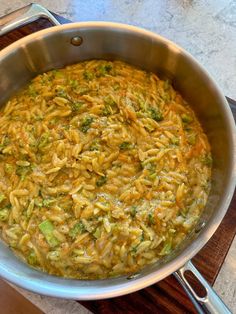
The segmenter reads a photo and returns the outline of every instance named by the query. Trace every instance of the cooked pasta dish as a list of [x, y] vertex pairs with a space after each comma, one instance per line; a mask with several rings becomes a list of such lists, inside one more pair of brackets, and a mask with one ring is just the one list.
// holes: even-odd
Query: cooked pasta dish
[[29, 85], [12, 97], [0, 111], [0, 229], [1, 237], [18, 256], [33, 267], [57, 276], [82, 279], [99, 279], [133, 273], [169, 254], [181, 243], [196, 224], [206, 203], [210, 188], [212, 160], [208, 140], [193, 111], [179, 93], [175, 91], [168, 80], [160, 80], [157, 76], [119, 61], [90, 60], [39, 75], [31, 81]]

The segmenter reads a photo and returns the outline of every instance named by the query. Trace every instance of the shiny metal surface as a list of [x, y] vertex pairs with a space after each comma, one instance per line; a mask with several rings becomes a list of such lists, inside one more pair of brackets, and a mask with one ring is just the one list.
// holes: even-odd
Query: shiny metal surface
[[[189, 102], [197, 114], [207, 134], [212, 147], [213, 161], [213, 181], [212, 188], [207, 205], [197, 227], [180, 247], [172, 255], [156, 264], [146, 268], [136, 276], [94, 281], [76, 280], [69, 280], [48, 275], [30, 268], [17, 259], [13, 255], [4, 244], [0, 243], [0, 276], [22, 287], [41, 294], [74, 299], [86, 300], [108, 298], [129, 293], [153, 284], [179, 269], [199, 251], [210, 238], [225, 215], [234, 191], [236, 174], [235, 164], [235, 125], [227, 102], [217, 86], [204, 69], [198, 64], [194, 58], [182, 49], [171, 42], [153, 33], [127, 25], [103, 22], [87, 22], [58, 26], [35, 33], [18, 41], [0, 52], [0, 103], [2, 104], [18, 89], [36, 75], [45, 71], [89, 59], [119, 59], [148, 70], [155, 72], [159, 75], [170, 78], [175, 86]], [[79, 36], [83, 41], [80, 46], [74, 46], [70, 40]]]
[[55, 25], [60, 25], [60, 24], [49, 11], [40, 5], [36, 4], [31, 4], [29, 5], [24, 7], [5, 16], [0, 19], [0, 36], [1, 36], [15, 29], [20, 26], [22, 26], [30, 22], [32, 22], [38, 19], [39, 18], [46, 18], [50, 21]]
[[[176, 278], [182, 286], [184, 286], [186, 292], [189, 294], [190, 298], [194, 300], [193, 303], [198, 311], [199, 313], [230, 314], [231, 312], [228, 308], [224, 303], [214, 291], [212, 288], [190, 261], [189, 261], [175, 273], [174, 274]], [[206, 291], [206, 295], [203, 297], [198, 296], [197, 292], [195, 292], [194, 287], [192, 287], [185, 275], [186, 270], [192, 272], [199, 281], [204, 287]], [[194, 301], [196, 301], [202, 306], [200, 307], [199, 307], [195, 304], [194, 303]]]

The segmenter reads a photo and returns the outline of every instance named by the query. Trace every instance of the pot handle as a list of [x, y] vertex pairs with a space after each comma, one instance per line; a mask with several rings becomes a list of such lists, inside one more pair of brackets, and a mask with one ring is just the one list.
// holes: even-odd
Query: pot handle
[[[232, 314], [231, 312], [225, 304], [199, 272], [192, 263], [193, 262], [189, 261], [181, 268], [174, 273], [175, 278], [176, 278], [190, 298], [199, 314], [207, 313], [214, 314]], [[206, 295], [203, 297], [198, 296], [194, 289], [186, 278], [185, 273], [186, 271], [190, 271], [197, 279], [205, 289]]]
[[60, 25], [60, 24], [54, 16], [46, 9], [40, 5], [32, 3], [32, 4], [26, 6], [0, 18], [0, 36], [1, 36], [19, 27], [34, 21], [38, 19], [39, 18], [45, 18], [49, 20], [53, 25]]

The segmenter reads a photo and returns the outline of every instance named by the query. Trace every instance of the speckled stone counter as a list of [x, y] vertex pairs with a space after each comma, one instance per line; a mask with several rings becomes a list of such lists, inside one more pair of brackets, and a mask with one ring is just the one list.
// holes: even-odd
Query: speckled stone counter
[[[113, 21], [131, 24], [151, 30], [173, 41], [184, 48], [194, 56], [209, 72], [219, 85], [224, 94], [232, 98], [236, 99], [236, 0], [165, 0], [161, 1], [149, 0], [88, 0], [84, 1], [80, 0], [58, 0], [54, 1], [46, 0], [38, 0], [37, 3], [41, 4], [53, 11], [73, 21], [87, 21], [96, 20]], [[218, 276], [214, 286], [215, 289], [234, 313], [236, 313], [236, 240], [234, 240], [223, 266]], [[75, 301], [60, 300], [41, 296], [27, 292], [22, 289], [16, 288], [23, 294], [46, 313], [54, 314], [67, 313], [91, 313]], [[6, 14], [31, 2], [24, 0], [14, 0], [8, 1], [0, 0], [0, 15]]]

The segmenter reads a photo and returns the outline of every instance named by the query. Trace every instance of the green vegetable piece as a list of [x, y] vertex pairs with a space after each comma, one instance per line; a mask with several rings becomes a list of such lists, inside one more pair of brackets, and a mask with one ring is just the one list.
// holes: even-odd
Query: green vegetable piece
[[27, 258], [27, 262], [31, 265], [33, 266], [37, 265], [38, 262], [37, 257], [37, 256], [33, 250], [29, 253], [29, 254]]
[[179, 139], [180, 138], [174, 137], [170, 139], [171, 144], [178, 146], [179, 144]]
[[129, 142], [126, 141], [122, 142], [119, 146], [120, 150], [128, 150], [132, 148], [134, 146]]
[[163, 116], [162, 114], [158, 109], [154, 108], [149, 108], [149, 111], [148, 109], [151, 118], [156, 121], [158, 122], [163, 120]]
[[162, 249], [160, 253], [160, 255], [166, 255], [170, 253], [172, 248], [172, 246], [171, 242], [167, 242]]
[[42, 121], [43, 119], [43, 117], [39, 115], [36, 115], [34, 118], [35, 121]]
[[84, 71], [83, 74], [84, 79], [88, 80], [88, 81], [93, 79], [94, 77], [93, 73], [90, 71]]
[[132, 216], [133, 218], [136, 216], [137, 210], [137, 206], [131, 206], [130, 211], [131, 218]]
[[99, 144], [97, 142], [93, 142], [90, 147], [89, 150], [92, 151], [99, 151]]
[[189, 135], [187, 139], [188, 143], [192, 145], [195, 145], [196, 143], [196, 134], [193, 133]]
[[78, 112], [84, 104], [83, 102], [74, 102], [72, 103], [71, 104], [71, 108], [73, 112]]
[[77, 222], [69, 232], [69, 236], [73, 238], [71, 239], [75, 239], [79, 233], [80, 234], [81, 234], [85, 232], [86, 230], [84, 224], [81, 222], [78, 223]]
[[182, 122], [187, 124], [192, 122], [193, 120], [191, 116], [187, 114], [182, 114], [181, 116]]
[[101, 187], [103, 185], [107, 182], [107, 177], [106, 176], [102, 176], [97, 180], [96, 185], [97, 187]]
[[144, 236], [144, 232], [143, 231], [140, 239], [140, 242], [143, 242], [145, 238]]
[[44, 207], [48, 208], [57, 200], [53, 199], [43, 199], [42, 203], [42, 207]]
[[61, 88], [56, 91], [56, 95], [59, 97], [66, 98], [67, 100], [68, 96], [65, 90]]
[[201, 158], [202, 163], [207, 166], [210, 167], [212, 166], [213, 160], [210, 154], [208, 154], [204, 156]]
[[111, 115], [112, 113], [112, 109], [109, 105], [105, 104], [103, 110], [102, 111], [102, 115], [107, 116]]
[[6, 221], [8, 219], [9, 213], [9, 209], [7, 209], [6, 207], [0, 210], [0, 221]]
[[72, 89], [77, 89], [78, 85], [78, 81], [76, 80], [72, 80], [74, 79], [70, 80], [69, 81], [69, 85], [70, 85]]
[[39, 140], [38, 145], [38, 149], [40, 150], [47, 146], [49, 143], [49, 139], [50, 135], [49, 132], [46, 132], [42, 134]]
[[32, 173], [33, 169], [33, 166], [32, 165], [28, 166], [18, 166], [17, 164], [16, 171], [16, 175], [17, 175], [22, 179], [20, 180], [24, 180], [26, 177], [27, 176]]
[[0, 193], [0, 203], [5, 199], [6, 199], [5, 195], [2, 193]]
[[6, 134], [3, 138], [1, 143], [0, 144], [0, 152], [1, 152], [10, 144], [10, 140], [8, 136]]
[[95, 232], [93, 234], [94, 237], [98, 239], [101, 235], [101, 231], [98, 227]]
[[114, 91], [118, 91], [120, 88], [120, 86], [117, 82], [116, 85], [115, 83], [113, 87]]
[[76, 93], [82, 96], [83, 95], [87, 94], [90, 90], [87, 86], [78, 86], [76, 89]]
[[52, 75], [54, 78], [58, 78], [63, 77], [63, 73], [59, 70], [57, 69], [55, 69], [51, 71]]
[[155, 224], [154, 214], [153, 213], [149, 213], [148, 216], [148, 220], [150, 224]]
[[113, 65], [107, 64], [103, 64], [105, 65], [100, 65], [98, 68], [98, 76], [104, 76], [110, 74], [111, 74], [112, 66]]
[[36, 91], [34, 86], [33, 85], [29, 85], [28, 89], [28, 93], [31, 97], [35, 98], [38, 94], [38, 92]]
[[87, 132], [91, 126], [92, 123], [94, 119], [92, 118], [94, 117], [89, 117], [89, 116], [85, 118], [84, 118], [80, 125], [80, 129], [83, 133], [87, 133]]
[[131, 248], [131, 255], [135, 255], [137, 252], [137, 248], [138, 244], [137, 246]]
[[46, 220], [39, 224], [39, 228], [42, 233], [46, 239], [48, 243], [51, 247], [54, 247], [58, 245], [59, 243], [59, 242], [55, 236], [53, 234], [54, 227], [52, 223], [48, 220]]

